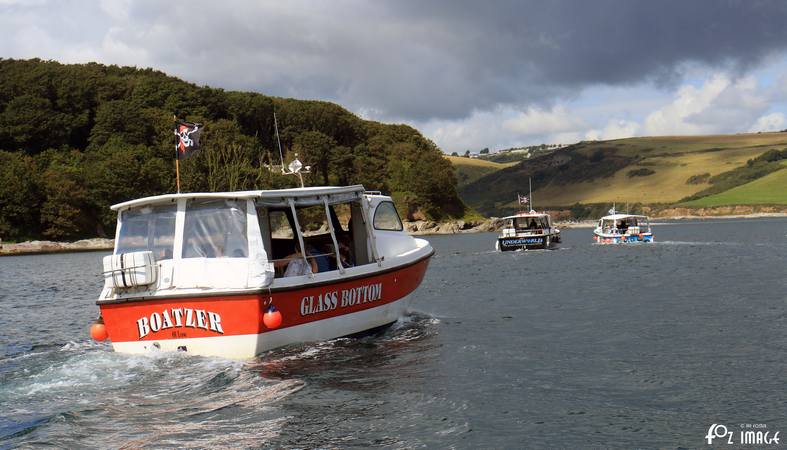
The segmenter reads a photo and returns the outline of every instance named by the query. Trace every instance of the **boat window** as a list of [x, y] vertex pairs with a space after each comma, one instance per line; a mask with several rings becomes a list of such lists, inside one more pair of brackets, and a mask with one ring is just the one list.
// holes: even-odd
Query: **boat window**
[[538, 230], [543, 229], [548, 227], [546, 222], [546, 218], [538, 217], [522, 217], [514, 219], [514, 227], [519, 230]]
[[323, 205], [303, 207], [296, 209], [299, 224], [303, 233], [304, 237], [314, 236], [329, 233], [328, 225], [324, 207]]
[[403, 227], [401, 221], [393, 203], [389, 201], [384, 201], [379, 204], [376, 209], [373, 221], [374, 228], [378, 230], [398, 231], [402, 231]]
[[332, 217], [333, 223], [335, 228], [339, 231], [339, 227], [343, 232], [349, 232], [350, 228], [350, 222], [352, 214], [351, 209], [350, 203], [344, 203], [340, 204], [336, 204], [329, 207], [334, 217]]
[[[310, 262], [313, 261], [317, 272], [324, 272], [336, 269], [335, 256], [336, 253], [329, 227], [324, 205], [317, 205], [313, 206], [303, 207], [296, 210], [298, 222], [301, 228], [305, 246], [307, 258]], [[336, 230], [338, 234], [341, 230]]]
[[119, 233], [116, 254], [140, 251], [152, 251], [156, 260], [172, 259], [175, 229], [176, 204], [148, 206], [129, 209], [121, 213], [121, 225]]
[[283, 211], [279, 210], [272, 210], [269, 214], [271, 237], [274, 239], [292, 239], [294, 236], [287, 214]]
[[209, 258], [228, 257], [248, 257], [248, 249], [246, 214], [246, 206], [245, 201], [224, 200], [189, 200], [186, 209], [184, 231], [183, 258], [192, 258], [205, 257]]
[[[329, 214], [326, 215], [324, 204], [296, 208], [297, 221], [305, 247], [306, 259], [311, 267], [312, 272], [317, 273], [338, 270], [336, 247], [338, 243], [343, 268], [348, 268], [362, 263], [363, 258], [356, 259], [357, 252], [351, 229], [352, 215], [351, 204], [328, 205]], [[267, 211], [271, 238], [269, 255], [274, 264], [277, 277], [288, 276], [290, 263], [300, 265], [303, 258], [297, 236], [293, 232], [294, 221], [290, 209], [277, 209]], [[335, 231], [336, 245], [330, 231], [329, 220]]]

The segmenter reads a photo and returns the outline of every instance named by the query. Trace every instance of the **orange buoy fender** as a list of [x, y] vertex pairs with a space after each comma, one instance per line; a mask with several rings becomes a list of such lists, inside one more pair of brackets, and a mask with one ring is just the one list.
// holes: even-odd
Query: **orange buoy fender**
[[107, 330], [102, 318], [100, 316], [90, 327], [90, 334], [93, 339], [100, 342], [106, 340], [108, 336]]
[[270, 329], [276, 329], [281, 325], [282, 321], [282, 316], [281, 312], [276, 309], [272, 304], [263, 315], [263, 322], [266, 327]]

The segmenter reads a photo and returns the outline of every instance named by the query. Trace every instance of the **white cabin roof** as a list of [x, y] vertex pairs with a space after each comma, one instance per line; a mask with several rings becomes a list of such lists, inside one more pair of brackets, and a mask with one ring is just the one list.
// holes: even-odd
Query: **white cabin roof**
[[545, 213], [529, 212], [531, 213], [520, 213], [516, 215], [508, 216], [501, 218], [503, 220], [518, 218], [532, 218], [549, 217], [549, 214]]
[[643, 215], [621, 214], [614, 214], [612, 215], [603, 216], [600, 220], [620, 220], [628, 218], [637, 218], [648, 219], [648, 217]]
[[325, 186], [272, 190], [265, 190], [222, 192], [185, 193], [159, 195], [132, 200], [112, 205], [111, 209], [117, 211], [138, 206], [172, 202], [182, 199], [243, 199], [258, 198], [264, 200], [268, 199], [277, 204], [282, 199], [294, 198], [297, 204], [303, 203], [316, 204], [320, 196], [339, 196], [343, 197], [363, 195], [365, 188], [361, 185], [354, 185], [345, 187]]

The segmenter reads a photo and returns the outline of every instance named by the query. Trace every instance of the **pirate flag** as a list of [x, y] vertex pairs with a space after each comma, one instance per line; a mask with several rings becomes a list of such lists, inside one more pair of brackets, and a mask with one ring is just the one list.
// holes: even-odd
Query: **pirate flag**
[[180, 121], [176, 122], [174, 134], [177, 136], [177, 142], [176, 151], [178, 159], [184, 159], [199, 151], [199, 135], [202, 128], [202, 124]]

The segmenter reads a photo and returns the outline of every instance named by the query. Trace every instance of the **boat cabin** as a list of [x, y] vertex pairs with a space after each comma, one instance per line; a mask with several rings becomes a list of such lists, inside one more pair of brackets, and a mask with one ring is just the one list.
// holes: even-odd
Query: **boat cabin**
[[505, 217], [502, 219], [508, 221], [505, 227], [502, 231], [502, 237], [511, 237], [525, 235], [539, 235], [547, 233], [552, 227], [550, 216], [544, 213], [534, 213], [529, 213]]
[[157, 273], [142, 268], [137, 276], [131, 277], [128, 272], [105, 266], [106, 281], [102, 299], [126, 295], [138, 297], [141, 291], [173, 294], [172, 290], [201, 291], [214, 289], [229, 290], [246, 290], [332, 280], [349, 272], [356, 274], [380, 268], [386, 257], [391, 258], [428, 244], [407, 235], [391, 198], [383, 195], [366, 193], [362, 185], [344, 187], [314, 187], [282, 190], [211, 193], [170, 194], [129, 201], [111, 207], [119, 213], [114, 259], [123, 254], [147, 254]]
[[641, 215], [617, 214], [605, 216], [600, 219], [597, 225], [597, 229], [601, 234], [610, 235], [616, 234], [625, 235], [637, 235], [646, 232], [650, 232], [650, 226], [648, 217]]

